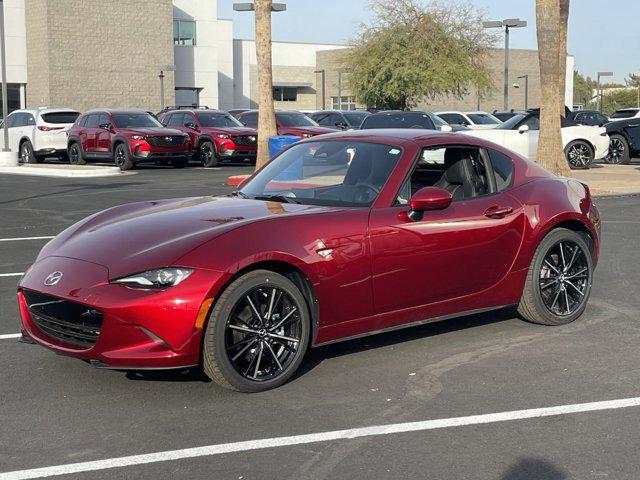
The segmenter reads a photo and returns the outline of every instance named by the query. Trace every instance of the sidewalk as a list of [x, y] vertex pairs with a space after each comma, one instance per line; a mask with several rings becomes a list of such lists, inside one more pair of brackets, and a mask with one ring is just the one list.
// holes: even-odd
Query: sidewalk
[[570, 175], [575, 178], [588, 184], [593, 195], [616, 195], [636, 193], [640, 194], [640, 164], [620, 165], [594, 164], [589, 170], [572, 170]]

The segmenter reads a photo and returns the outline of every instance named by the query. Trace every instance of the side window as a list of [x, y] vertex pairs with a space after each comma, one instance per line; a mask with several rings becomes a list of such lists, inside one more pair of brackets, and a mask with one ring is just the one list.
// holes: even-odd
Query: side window
[[257, 125], [258, 121], [258, 115], [256, 112], [252, 112], [241, 116], [240, 121], [245, 125]]
[[99, 115], [95, 114], [93, 114], [88, 116], [85, 122], [85, 127], [88, 128], [98, 128], [99, 122]]
[[184, 116], [183, 114], [172, 114], [168, 120], [167, 119], [166, 124], [169, 126], [182, 126], [183, 123], [182, 120]]
[[197, 123], [196, 119], [193, 115], [189, 113], [184, 113], [186, 114], [183, 114], [182, 126], [187, 126], [187, 124], [192, 124], [197, 125]]
[[396, 201], [397, 205], [407, 205], [412, 195], [422, 188], [433, 186], [445, 189], [451, 193], [454, 201], [467, 200], [491, 193], [491, 189], [487, 178], [487, 169], [478, 148], [465, 146], [449, 146], [445, 147], [431, 147], [423, 150], [411, 174], [401, 189]]
[[16, 124], [18, 120], [18, 118], [20, 114], [18, 113], [11, 115], [8, 116], [7, 121], [7, 126], [8, 128], [12, 128], [17, 126]]
[[499, 152], [489, 149], [488, 152], [495, 178], [497, 190], [501, 191], [511, 186], [513, 175], [513, 162], [509, 157]]
[[465, 123], [465, 118], [458, 114], [441, 114], [440, 117], [448, 123], [458, 125]]
[[331, 115], [326, 113], [321, 114], [313, 115], [312, 118], [315, 121], [320, 125], [324, 126], [329, 125]]
[[25, 118], [24, 117], [25, 122], [25, 126], [35, 126], [36, 124], [35, 117], [31, 114], [23, 114]]
[[109, 118], [107, 115], [103, 114], [100, 114], [98, 118], [98, 125], [110, 124], [111, 123]]
[[84, 115], [83, 116], [82, 115], [78, 121], [78, 126], [80, 127], [84, 127], [86, 123], [87, 119], [87, 117], [88, 116]]
[[527, 125], [529, 126], [529, 130], [539, 130], [540, 126], [540, 122], [539, 117], [535, 116], [530, 116], [527, 118], [522, 122], [521, 122], [519, 126], [523, 125]]

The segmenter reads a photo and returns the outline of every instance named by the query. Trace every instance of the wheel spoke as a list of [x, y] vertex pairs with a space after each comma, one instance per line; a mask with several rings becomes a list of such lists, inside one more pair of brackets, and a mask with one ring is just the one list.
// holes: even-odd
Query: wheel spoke
[[565, 280], [565, 283], [573, 288], [580, 296], [584, 296], [584, 293], [575, 285], [570, 281], [569, 280]]
[[556, 274], [560, 274], [559, 270], [553, 265], [550, 263], [548, 259], [545, 259], [544, 262], [547, 266], [553, 270]]
[[569, 301], [568, 297], [567, 290], [566, 288], [562, 288], [564, 289], [562, 290], [564, 295], [566, 307], [567, 307], [567, 312], [565, 313], [569, 314], [571, 313]]
[[232, 356], [232, 361], [236, 361], [243, 353], [253, 345], [255, 344], [257, 340], [254, 338], [252, 338], [250, 343], [249, 343], [243, 348], [233, 357]]
[[571, 268], [572, 267], [580, 248], [577, 246], [576, 245], [573, 251], [572, 256], [567, 267], [566, 268], [567, 273]]
[[269, 333], [267, 334], [269, 338], [273, 338], [281, 340], [289, 341], [290, 342], [299, 343], [299, 339], [282, 335], [272, 334], [274, 333]]
[[[565, 277], [565, 279], [573, 279], [578, 277], [578, 276], [583, 274], [588, 271], [588, 268], [584, 268], [579, 271], [571, 275]], [[589, 276], [587, 275], [586, 275], [587, 277]]]
[[549, 308], [550, 308], [552, 311], [555, 306], [557, 302], [561, 292], [561, 289], [558, 287], [553, 301]]
[[262, 357], [264, 346], [263, 342], [260, 345], [260, 349], [258, 353], [258, 356], [254, 372], [253, 378], [256, 379], [258, 375], [259, 371], [260, 364]]
[[273, 310], [274, 302], [276, 294], [276, 290], [275, 287], [272, 291], [271, 295], [268, 309], [267, 313], [265, 317], [265, 321], [268, 322], [270, 321]]
[[279, 370], [283, 370], [283, 368], [278, 358], [270, 344], [267, 342], [266, 341], [266, 345], [271, 354], [275, 361], [278, 366]]
[[258, 331], [250, 328], [247, 328], [236, 325], [229, 324], [228, 326], [230, 329], [237, 330], [242, 332], [249, 333], [256, 335], [258, 334]]
[[557, 279], [554, 279], [549, 282], [545, 284], [540, 286], [540, 290], [544, 290], [557, 283]]
[[295, 313], [297, 309], [294, 306], [291, 311], [286, 314], [275, 326], [269, 328], [269, 331], [273, 331], [276, 330], [281, 327], [288, 318]]
[[249, 295], [247, 295], [246, 298], [253, 312], [257, 319], [260, 323], [262, 326], [263, 320], [255, 305], [254, 304]]
[[562, 242], [559, 243], [560, 256], [562, 261], [562, 265], [563, 271], [566, 271], [567, 267], [567, 266], [565, 258], [563, 246]]

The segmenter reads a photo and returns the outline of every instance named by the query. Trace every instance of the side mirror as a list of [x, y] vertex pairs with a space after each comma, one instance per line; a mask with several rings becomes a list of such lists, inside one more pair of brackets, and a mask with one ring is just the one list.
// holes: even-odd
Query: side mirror
[[99, 128], [102, 129], [109, 131], [113, 130], [110, 123], [104, 123], [99, 125]]
[[518, 128], [518, 132], [521, 134], [525, 133], [525, 132], [529, 131], [529, 126], [525, 124], [526, 125], [522, 125]]
[[197, 127], [195, 123], [193, 122], [186, 122], [184, 125], [185, 127], [190, 128], [194, 130], [197, 130]]
[[338, 122], [334, 125], [337, 127], [343, 130], [345, 130], [349, 128], [349, 127], [346, 123], [342, 122]]
[[440, 127], [440, 129], [442, 132], [449, 133], [453, 132], [453, 128], [449, 125], [444, 125]]
[[443, 210], [449, 207], [452, 201], [452, 195], [446, 190], [436, 187], [424, 187], [416, 192], [410, 199], [410, 210], [408, 214], [409, 218], [415, 221], [421, 221], [424, 211], [435, 210]]

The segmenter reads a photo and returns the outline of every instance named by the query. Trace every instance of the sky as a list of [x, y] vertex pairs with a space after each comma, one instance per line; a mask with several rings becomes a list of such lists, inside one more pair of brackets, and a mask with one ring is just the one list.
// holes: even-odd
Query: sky
[[[576, 67], [580, 73], [594, 77], [597, 71], [614, 71], [613, 81], [622, 82], [629, 73], [640, 73], [640, 31], [637, 20], [640, 16], [640, 0], [619, 0], [615, 2], [603, 0], [571, 0], [568, 34], [568, 53], [574, 55]], [[277, 0], [287, 3], [287, 12], [274, 14], [272, 32], [274, 41], [282, 41], [340, 44], [352, 37], [359, 24], [369, 19], [368, 0]], [[511, 48], [537, 49], [535, 26], [535, 0], [467, 0], [483, 11], [489, 19], [520, 18], [528, 22], [528, 27], [512, 30], [510, 40]], [[234, 19], [234, 38], [253, 39], [253, 15], [246, 12], [234, 12], [231, 7], [235, 0], [218, 0], [218, 17]]]

